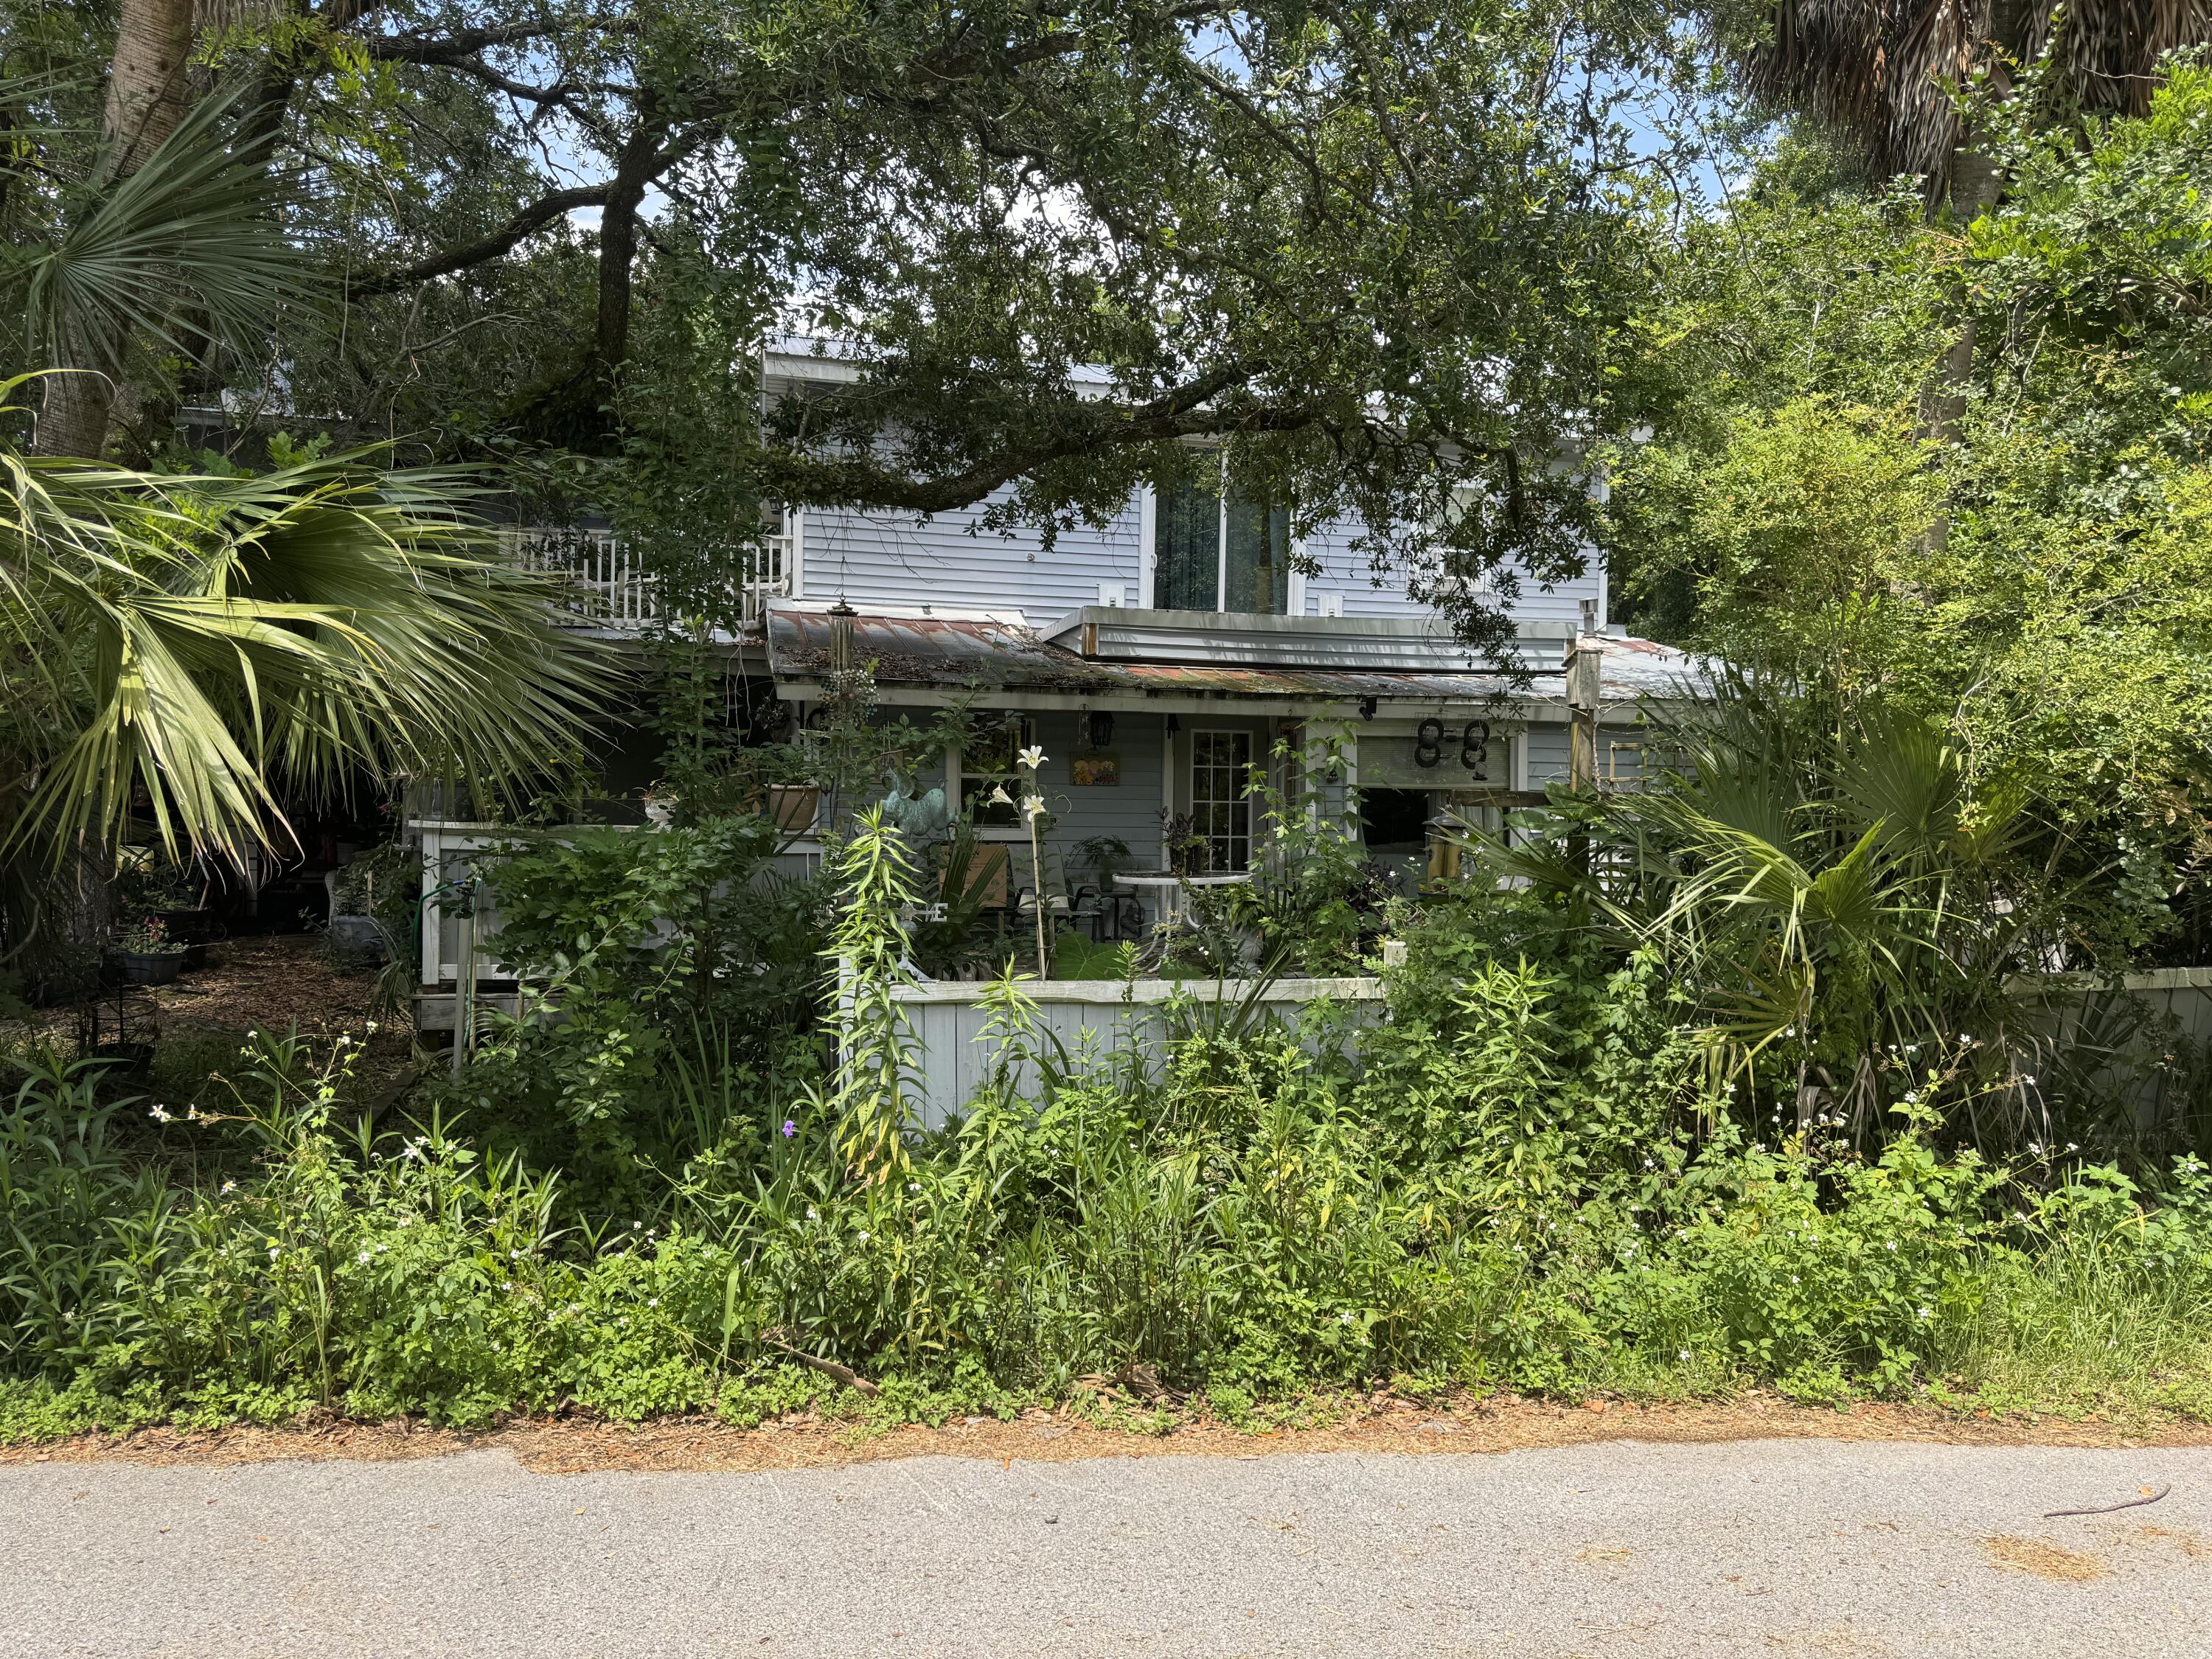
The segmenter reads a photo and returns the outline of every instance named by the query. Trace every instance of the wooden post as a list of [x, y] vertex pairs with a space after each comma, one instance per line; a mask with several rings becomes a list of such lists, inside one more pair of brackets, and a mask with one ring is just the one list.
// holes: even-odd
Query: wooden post
[[1577, 791], [1598, 787], [1597, 734], [1601, 688], [1601, 647], [1593, 636], [1578, 635], [1569, 646], [1565, 660], [1565, 678], [1571, 729], [1570, 785]]

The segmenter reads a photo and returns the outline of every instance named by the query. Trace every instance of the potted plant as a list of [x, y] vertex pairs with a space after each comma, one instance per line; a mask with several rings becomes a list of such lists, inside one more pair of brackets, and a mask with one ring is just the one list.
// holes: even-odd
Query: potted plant
[[341, 967], [367, 967], [382, 962], [392, 952], [394, 937], [403, 932], [420, 885], [419, 868], [405, 849], [389, 844], [365, 854], [334, 873], [331, 880], [331, 904], [327, 939], [330, 953]]
[[1164, 841], [1170, 872], [1181, 877], [1205, 872], [1207, 866], [1208, 843], [1206, 838], [1197, 831], [1194, 819], [1190, 815], [1163, 813]]
[[127, 984], [150, 986], [166, 985], [176, 979], [185, 965], [185, 945], [172, 937], [167, 924], [159, 916], [142, 916], [122, 929], [117, 935], [112, 952], [121, 980]]

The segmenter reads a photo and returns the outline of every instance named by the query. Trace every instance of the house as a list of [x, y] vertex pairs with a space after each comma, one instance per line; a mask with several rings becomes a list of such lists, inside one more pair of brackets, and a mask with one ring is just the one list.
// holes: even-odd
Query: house
[[[1101, 844], [1124, 848], [1123, 869], [1242, 871], [1254, 856], [1255, 808], [1246, 792], [1251, 769], [1334, 754], [1340, 782], [1357, 786], [1358, 835], [1376, 856], [1425, 864], [1431, 824], [1443, 813], [1495, 824], [1503, 809], [1537, 801], [1571, 766], [1569, 658], [1580, 654], [1591, 743], [1584, 763], [1599, 781], [1633, 779], [1641, 770], [1640, 705], [1679, 689], [1693, 666], [1679, 651], [1630, 637], [1608, 622], [1606, 569], [1595, 550], [1583, 575], [1552, 587], [1530, 585], [1510, 602], [1518, 639], [1510, 661], [1478, 656], [1439, 615], [1368, 569], [1347, 525], [1292, 543], [1288, 514], [1239, 497], [1231, 480], [1223, 490], [1141, 491], [1105, 526], [1008, 535], [981, 527], [986, 504], [930, 517], [799, 506], [783, 511], [742, 594], [736, 635], [719, 641], [734, 684], [772, 689], [799, 727], [816, 716], [842, 667], [868, 669], [873, 701], [886, 714], [963, 708], [971, 735], [919, 783], [973, 813], [981, 842], [1027, 844], [1014, 808], [989, 800], [1023, 746], [1042, 748], [1048, 848], [1058, 881], [1082, 882]], [[605, 532], [524, 532], [532, 558], [578, 578], [586, 624], [619, 634], [657, 619], [653, 585]], [[793, 341], [765, 356], [770, 390], [843, 368]], [[808, 800], [794, 821], [796, 858], [810, 854]]]

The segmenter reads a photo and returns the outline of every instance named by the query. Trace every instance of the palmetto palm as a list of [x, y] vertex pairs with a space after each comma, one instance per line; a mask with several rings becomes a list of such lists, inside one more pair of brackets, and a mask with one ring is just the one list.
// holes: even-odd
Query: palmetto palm
[[53, 203], [51, 234], [9, 252], [33, 368], [59, 371], [9, 381], [0, 395], [44, 381], [36, 456], [0, 451], [0, 859], [44, 861], [114, 848], [140, 811], [167, 848], [238, 858], [251, 843], [283, 839], [279, 793], [324, 794], [362, 776], [450, 772], [494, 794], [570, 750], [603, 678], [599, 659], [556, 628], [548, 587], [502, 557], [490, 533], [459, 510], [470, 492], [455, 475], [380, 471], [367, 455], [310, 461], [258, 477], [151, 474], [64, 458], [99, 454], [113, 384], [149, 356], [221, 343], [250, 354], [283, 307], [313, 301], [300, 252], [284, 236], [263, 149], [237, 138], [237, 95], [217, 93], [182, 111], [169, 50], [190, 31], [157, 4], [132, 5], [97, 153], [83, 180], [27, 179]]
[[1950, 189], [1964, 135], [1954, 95], [1979, 68], [1987, 68], [2003, 85], [2014, 69], [2051, 50], [2057, 85], [2086, 108], [2140, 114], [2147, 106], [2161, 55], [2175, 48], [2212, 42], [2212, 0], [2081, 0], [2063, 7], [2017, 0], [1778, 0], [1769, 15], [1771, 35], [1746, 62], [1753, 86], [1771, 97], [1808, 109], [1858, 143], [1879, 174], [1923, 174], [1936, 197]]
[[1664, 787], [1612, 798], [1576, 842], [1561, 836], [1510, 849], [1491, 842], [1486, 854], [1504, 872], [1575, 901], [1626, 943], [1660, 948], [1699, 1006], [1718, 1056], [1746, 1066], [1771, 1049], [1796, 1069], [1802, 1114], [1833, 1105], [1864, 1123], [1879, 1115], [1886, 1057], [1911, 1048], [1955, 1049], [1960, 1033], [1980, 1037], [1994, 1054], [2031, 1037], [2004, 986], [2008, 975], [2041, 965], [2040, 927], [2049, 920], [2017, 855], [2027, 821], [2017, 799], [1975, 798], [1957, 752], [1936, 728], [1911, 717], [1869, 715], [1842, 742], [1775, 699], [1741, 687], [1712, 710], [1673, 732], [1677, 758]]
[[167, 849], [228, 856], [283, 836], [279, 791], [327, 793], [360, 775], [453, 775], [496, 792], [570, 750], [604, 685], [602, 664], [559, 629], [547, 585], [499, 556], [490, 532], [455, 511], [459, 481], [439, 472], [379, 472], [358, 457], [313, 460], [258, 477], [165, 476], [0, 453], [0, 729], [9, 774], [0, 778], [0, 852], [117, 845], [137, 811]]

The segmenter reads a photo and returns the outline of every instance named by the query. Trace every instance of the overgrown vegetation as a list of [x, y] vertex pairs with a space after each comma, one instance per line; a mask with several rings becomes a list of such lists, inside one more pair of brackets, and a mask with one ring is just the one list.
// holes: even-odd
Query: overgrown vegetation
[[[1696, 997], [1660, 940], [1627, 945], [1579, 923], [1572, 898], [1484, 891], [1427, 907], [1390, 981], [1388, 1020], [1362, 1030], [1325, 1006], [1293, 1029], [1191, 1006], [1154, 1057], [1133, 1037], [1066, 1049], [1042, 1034], [1018, 978], [994, 989], [993, 1066], [964, 1116], [937, 1130], [915, 1121], [901, 1017], [860, 977], [837, 1024], [854, 1066], [830, 1071], [803, 1006], [832, 982], [688, 905], [671, 948], [641, 950], [653, 899], [633, 885], [634, 909], [609, 905], [585, 937], [549, 912], [513, 924], [571, 940], [568, 1022], [516, 1026], [405, 1116], [362, 1123], [347, 1093], [348, 1059], [266, 1034], [187, 1103], [114, 1096], [88, 1067], [32, 1069], [0, 1121], [0, 1310], [8, 1431], [331, 1410], [477, 1424], [503, 1411], [714, 1412], [745, 1422], [830, 1388], [787, 1354], [831, 1358], [886, 1385], [874, 1413], [1006, 1409], [1133, 1378], [1240, 1419], [1258, 1402], [1339, 1384], [1702, 1396], [1763, 1380], [1807, 1401], [1916, 1393], [2006, 1409], [2212, 1412], [2212, 1170], [2190, 1154], [2162, 1167], [2035, 1142], [1984, 1155], [1958, 1127], [1978, 1088], [1970, 1054], [1909, 1042], [1883, 1067], [1881, 1121], [1794, 1121], [1787, 1054], [1720, 1067]], [[846, 847], [836, 953], [880, 970], [902, 951], [907, 856], [878, 819]], [[708, 895], [696, 860], [728, 850], [695, 831], [651, 837], [660, 894]]]

